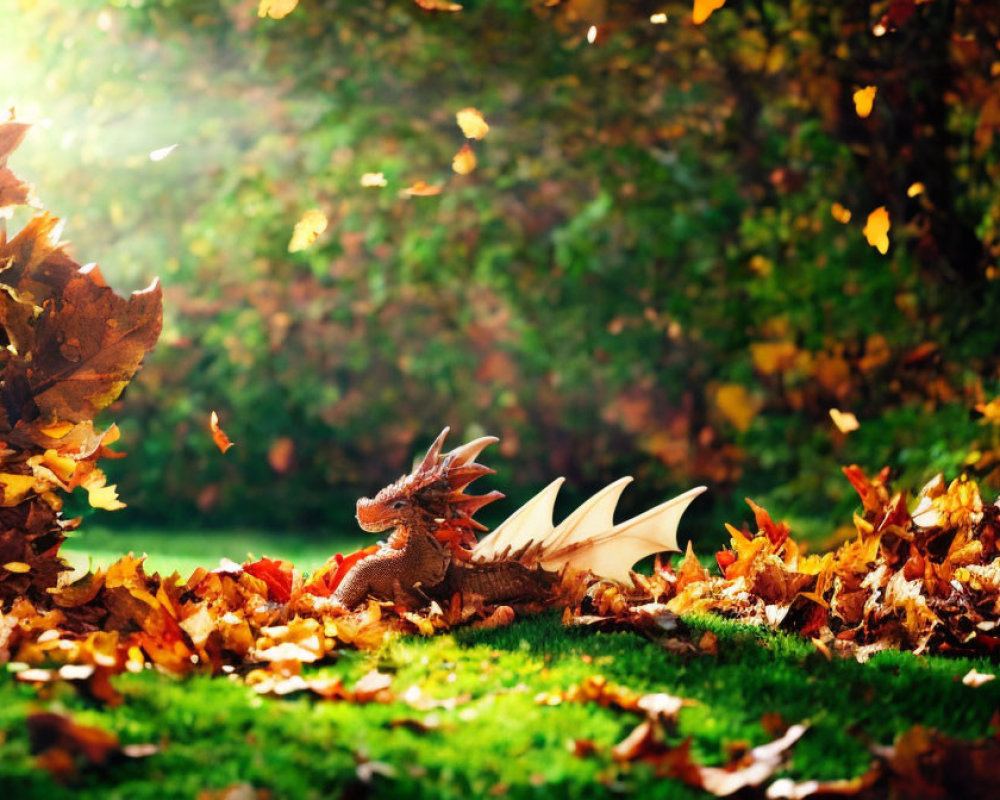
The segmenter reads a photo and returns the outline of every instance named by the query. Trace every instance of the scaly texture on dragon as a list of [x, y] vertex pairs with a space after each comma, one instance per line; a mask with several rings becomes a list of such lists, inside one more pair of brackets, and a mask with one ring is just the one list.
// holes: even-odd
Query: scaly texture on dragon
[[392, 531], [388, 541], [359, 555], [341, 577], [333, 595], [333, 602], [346, 607], [356, 606], [368, 597], [391, 602], [413, 609], [455, 598], [485, 606], [507, 605], [523, 607], [551, 602], [565, 570], [587, 571], [628, 583], [631, 568], [638, 559], [655, 552], [677, 550], [676, 528], [682, 512], [705, 487], [699, 487], [626, 522], [615, 525], [612, 516], [620, 494], [631, 478], [621, 478], [590, 498], [557, 527], [551, 522], [555, 499], [563, 479], [557, 479], [516, 512], [493, 533], [477, 541], [476, 532], [487, 529], [472, 518], [480, 508], [504, 496], [496, 491], [483, 495], [469, 495], [464, 490], [475, 480], [494, 471], [476, 461], [481, 452], [498, 439], [484, 436], [442, 455], [441, 448], [449, 429], [445, 427], [414, 471], [381, 490], [375, 497], [357, 501], [357, 522], [368, 532]]

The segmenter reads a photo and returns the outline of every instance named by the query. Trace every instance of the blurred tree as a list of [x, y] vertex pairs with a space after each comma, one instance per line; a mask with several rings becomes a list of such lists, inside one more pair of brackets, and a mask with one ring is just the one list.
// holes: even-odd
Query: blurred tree
[[[46, 111], [56, 122], [35, 150], [35, 172], [61, 171], [65, 197], [80, 209], [68, 228], [89, 252], [109, 252], [111, 280], [164, 271], [169, 319], [164, 343], [117, 414], [136, 454], [116, 478], [131, 505], [145, 515], [275, 524], [350, 523], [349, 498], [381, 484], [445, 422], [466, 434], [491, 431], [502, 436], [499, 485], [521, 496], [557, 473], [585, 492], [621, 473], [636, 474], [635, 507], [682, 484], [709, 481], [723, 515], [747, 492], [797, 516], [853, 504], [836, 463], [897, 464], [914, 477], [960, 466], [978, 431], [968, 411], [997, 378], [997, 259], [1000, 249], [998, 8], [974, 2], [729, 2], [697, 26], [686, 3], [466, 1], [462, 12], [432, 12], [406, 0], [359, 3], [305, 0], [284, 19], [258, 19], [256, 1], [133, 0], [104, 7], [39, 0], [21, 14], [24, 51], [9, 55], [50, 80]], [[468, 175], [454, 174], [451, 161], [465, 140], [454, 114], [473, 105], [491, 126]], [[297, 253], [286, 252], [294, 223], [315, 207], [330, 221], [316, 243]], [[862, 233], [870, 212], [884, 205], [891, 221], [885, 256]], [[222, 458], [208, 441], [207, 416], [214, 407], [237, 446]], [[856, 412], [861, 428], [845, 436], [830, 422], [831, 407]], [[853, 94], [876, 87], [870, 115], [859, 117]], [[418, 180], [443, 187], [436, 196], [399, 196]], [[153, 164], [147, 152], [177, 142], [177, 151]], [[74, 137], [53, 157], [55, 130]], [[361, 186], [362, 175], [377, 173], [387, 185]]]

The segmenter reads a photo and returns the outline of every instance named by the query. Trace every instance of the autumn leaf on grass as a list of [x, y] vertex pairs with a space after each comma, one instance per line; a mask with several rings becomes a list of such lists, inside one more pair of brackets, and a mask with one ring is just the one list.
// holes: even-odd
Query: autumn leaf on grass
[[402, 197], [426, 197], [435, 196], [441, 193], [443, 187], [440, 185], [431, 185], [421, 180], [414, 183], [409, 187], [400, 191], [399, 194]]
[[260, 0], [258, 8], [258, 16], [262, 18], [269, 17], [273, 19], [279, 19], [283, 18], [292, 12], [298, 4], [298, 0]]
[[288, 252], [292, 253], [304, 250], [314, 242], [320, 234], [326, 230], [328, 223], [327, 218], [323, 212], [317, 209], [311, 209], [303, 214], [299, 221], [295, 224], [294, 231], [288, 246]]
[[219, 418], [216, 412], [212, 410], [210, 418], [210, 429], [213, 441], [218, 447], [222, 453], [227, 452], [234, 444], [220, 426]]
[[463, 6], [457, 3], [451, 2], [448, 0], [415, 0], [416, 5], [424, 10], [448, 12], [458, 12], [463, 10]]
[[841, 433], [849, 433], [856, 430], [860, 427], [859, 423], [855, 415], [850, 412], [841, 411], [835, 408], [831, 408], [828, 413], [835, 425]]
[[725, 0], [694, 0], [692, 19], [695, 24], [699, 25], [706, 21], [715, 11], [721, 9], [725, 4]]
[[480, 111], [473, 107], [468, 107], [457, 112], [456, 117], [456, 121], [464, 136], [469, 139], [481, 140], [485, 138], [489, 131], [489, 127]]
[[453, 159], [452, 167], [454, 172], [460, 175], [468, 175], [477, 167], [477, 158], [471, 147], [466, 143], [456, 154]]
[[853, 100], [857, 115], [861, 118], [866, 118], [871, 114], [877, 91], [877, 86], [867, 86], [857, 90], [853, 94]]
[[887, 253], [889, 246], [889, 239], [888, 234], [891, 226], [889, 212], [885, 206], [881, 206], [870, 213], [862, 232], [870, 245], [875, 248], [883, 255]]

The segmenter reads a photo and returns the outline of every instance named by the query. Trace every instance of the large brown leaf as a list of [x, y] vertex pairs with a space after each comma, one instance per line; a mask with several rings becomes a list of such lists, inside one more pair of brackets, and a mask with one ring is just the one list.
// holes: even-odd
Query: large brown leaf
[[126, 301], [82, 271], [67, 283], [60, 301], [47, 301], [36, 325], [36, 345], [28, 377], [35, 403], [44, 419], [58, 419], [76, 422], [90, 419], [117, 398], [135, 373], [145, 355], [156, 344], [162, 325], [162, 290], [156, 280], [148, 289], [135, 293]]

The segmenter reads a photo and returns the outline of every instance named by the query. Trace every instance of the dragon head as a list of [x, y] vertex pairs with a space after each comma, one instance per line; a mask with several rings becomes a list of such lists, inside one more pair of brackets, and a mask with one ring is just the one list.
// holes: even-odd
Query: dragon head
[[481, 507], [504, 496], [496, 490], [484, 495], [467, 495], [463, 490], [475, 479], [495, 471], [474, 461], [485, 447], [497, 441], [497, 437], [481, 437], [442, 455], [441, 448], [449, 430], [447, 426], [435, 440], [420, 463], [414, 470], [383, 489], [373, 498], [362, 498], [357, 501], [357, 520], [362, 530], [375, 533], [402, 526], [424, 525], [441, 526], [467, 531], [487, 529], [472, 518]]

